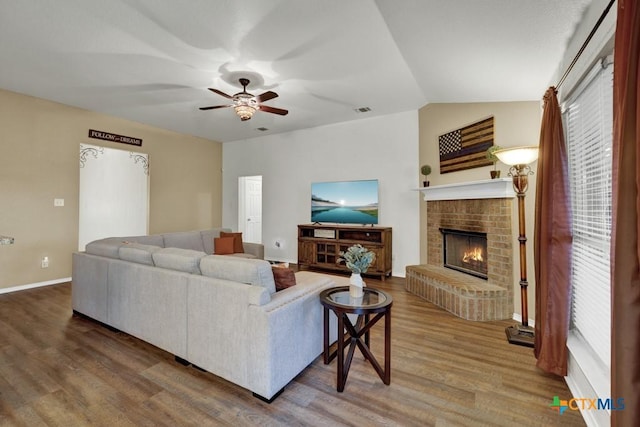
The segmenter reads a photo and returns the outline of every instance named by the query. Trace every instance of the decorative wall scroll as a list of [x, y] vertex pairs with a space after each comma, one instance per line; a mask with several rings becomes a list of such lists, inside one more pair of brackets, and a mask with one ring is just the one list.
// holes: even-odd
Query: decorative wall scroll
[[440, 174], [452, 172], [468, 169], [493, 165], [492, 161], [486, 157], [486, 150], [494, 144], [494, 118], [490, 117], [459, 129], [439, 136]]
[[149, 166], [148, 155], [146, 154], [141, 154], [137, 153], [129, 152], [129, 157], [133, 159], [136, 164], [140, 162], [142, 166], [145, 174], [149, 176]]
[[90, 155], [97, 159], [99, 154], [104, 154], [104, 148], [90, 145], [86, 145], [80, 144], [80, 168], [84, 168], [88, 156]]

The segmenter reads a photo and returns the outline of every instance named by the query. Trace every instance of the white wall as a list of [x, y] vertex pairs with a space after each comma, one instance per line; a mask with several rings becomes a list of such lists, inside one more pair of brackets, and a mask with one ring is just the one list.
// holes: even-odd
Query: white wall
[[[404, 277], [406, 265], [419, 264], [419, 210], [420, 196], [416, 190], [419, 180], [418, 149], [418, 111], [413, 111], [273, 135], [232, 142], [223, 144], [223, 226], [237, 230], [238, 200], [238, 177], [253, 175], [263, 175], [263, 238], [266, 259], [293, 262], [297, 262], [297, 224], [310, 223], [310, 192], [311, 182], [366, 179], [378, 179], [380, 200], [379, 225], [393, 227], [393, 276]], [[280, 249], [275, 246], [276, 238], [282, 243]]]

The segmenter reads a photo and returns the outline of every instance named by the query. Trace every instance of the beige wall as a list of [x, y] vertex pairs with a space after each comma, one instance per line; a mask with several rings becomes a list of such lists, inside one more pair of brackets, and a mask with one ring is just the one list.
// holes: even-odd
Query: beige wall
[[[222, 144], [215, 142], [160, 129], [141, 124], [6, 91], [0, 90], [0, 234], [16, 238], [14, 245], [0, 246], [0, 288], [4, 288], [51, 281], [71, 276], [71, 253], [78, 248], [79, 143], [86, 143], [131, 151], [141, 151], [149, 154], [150, 168], [150, 233], [207, 228], [221, 225], [222, 175]], [[89, 128], [143, 139], [143, 147], [139, 147], [87, 138]], [[39, 266], [42, 256], [49, 256], [51, 266], [45, 270]], [[64, 198], [65, 207], [53, 207], [53, 198]]]
[[[495, 144], [505, 147], [525, 145], [538, 145], [542, 110], [539, 102], [527, 102], [438, 104], [429, 104], [421, 109], [419, 113], [420, 138], [419, 147], [420, 165], [427, 164], [432, 165], [432, 173], [429, 177], [430, 186], [490, 179], [489, 173], [493, 166], [477, 168], [440, 175], [439, 170], [438, 136], [490, 116], [494, 116], [494, 130]], [[536, 176], [532, 175], [529, 180], [529, 189], [525, 198], [526, 208], [527, 262], [527, 276], [529, 282], [528, 303], [529, 318], [533, 320], [535, 309], [535, 288], [533, 256], [533, 243]], [[513, 201], [514, 211], [512, 216], [514, 259], [514, 312], [521, 315], [520, 285], [518, 243], [518, 231], [517, 204]], [[426, 202], [420, 202], [420, 263], [427, 263], [427, 237], [426, 226], [428, 218], [426, 208]], [[507, 177], [508, 167], [498, 162], [498, 167], [503, 177]], [[533, 163], [532, 168], [535, 174], [537, 163]], [[422, 186], [422, 175], [418, 185]]]

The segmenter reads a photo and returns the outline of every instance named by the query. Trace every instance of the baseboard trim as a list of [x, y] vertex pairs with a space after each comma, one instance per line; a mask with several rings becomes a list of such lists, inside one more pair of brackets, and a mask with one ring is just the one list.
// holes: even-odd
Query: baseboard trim
[[72, 279], [70, 276], [65, 278], [55, 279], [53, 280], [23, 285], [5, 288], [0, 288], [0, 294], [8, 293], [41, 287], [64, 283], [71, 281]]

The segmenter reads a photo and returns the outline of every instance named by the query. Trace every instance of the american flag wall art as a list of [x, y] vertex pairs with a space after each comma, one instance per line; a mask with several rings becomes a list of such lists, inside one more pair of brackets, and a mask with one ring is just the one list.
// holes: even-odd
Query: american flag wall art
[[494, 118], [491, 117], [439, 136], [440, 174], [452, 172], [473, 168], [488, 166], [494, 164], [486, 156], [486, 150], [494, 144]]

